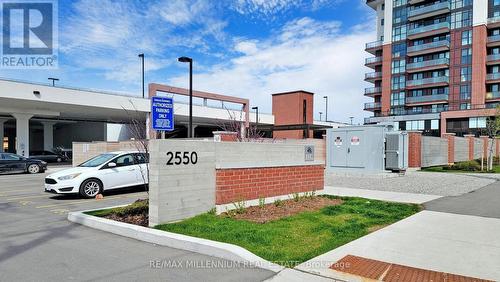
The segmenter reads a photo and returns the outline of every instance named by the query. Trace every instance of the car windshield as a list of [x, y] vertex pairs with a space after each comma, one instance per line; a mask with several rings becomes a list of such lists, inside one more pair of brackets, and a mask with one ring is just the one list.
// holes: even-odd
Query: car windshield
[[117, 154], [113, 154], [107, 153], [106, 154], [102, 154], [95, 157], [79, 165], [79, 167], [96, 167], [103, 164], [108, 161], [112, 159], [113, 157], [117, 156]]

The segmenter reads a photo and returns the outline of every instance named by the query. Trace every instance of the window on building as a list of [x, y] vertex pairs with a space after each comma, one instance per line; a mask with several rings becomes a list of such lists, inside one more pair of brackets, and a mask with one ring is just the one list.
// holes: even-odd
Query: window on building
[[391, 89], [393, 90], [404, 89], [406, 85], [405, 84], [405, 76], [396, 76], [391, 78]]
[[460, 110], [467, 110], [471, 108], [471, 104], [469, 103], [461, 103], [459, 107], [460, 107]]
[[461, 85], [460, 88], [460, 99], [462, 100], [466, 100], [470, 99], [471, 93], [471, 86], [469, 85]]
[[439, 129], [439, 120], [431, 120], [431, 130], [435, 130]]
[[461, 50], [461, 64], [471, 64], [472, 62], [472, 49], [470, 48], [465, 48]]
[[419, 120], [417, 121], [406, 121], [406, 130], [424, 130], [425, 128], [425, 121], [423, 120]]
[[393, 7], [398, 7], [404, 5], [408, 4], [407, 3], [407, 0], [394, 0], [393, 3]]
[[474, 0], [452, 0], [451, 3], [451, 8], [452, 10], [468, 6], [472, 5], [472, 1]]
[[471, 79], [472, 72], [472, 68], [470, 67], [462, 67], [461, 70], [461, 81], [463, 82], [470, 81]]
[[395, 58], [406, 56], [406, 43], [400, 43], [398, 44], [393, 44], [392, 49], [392, 57]]
[[486, 128], [486, 117], [471, 117], [473, 118], [469, 118], [469, 128]]
[[494, 6], [499, 6], [500, 4], [500, 0], [494, 0], [493, 3]]
[[384, 26], [384, 19], [381, 19], [381, 26]]
[[406, 25], [402, 25], [393, 28], [392, 37], [392, 41], [399, 41], [404, 40], [406, 39], [407, 27]]
[[472, 30], [467, 30], [462, 32], [462, 45], [468, 45], [472, 44]]
[[472, 20], [472, 11], [470, 10], [464, 10], [466, 11], [461, 11], [452, 13], [451, 16], [451, 28], [453, 29], [471, 26]]
[[391, 106], [403, 106], [405, 103], [405, 92], [403, 91], [402, 91], [395, 93], [391, 93]]
[[392, 74], [404, 73], [405, 71], [405, 67], [406, 59], [401, 59], [403, 60], [396, 60], [392, 62]]

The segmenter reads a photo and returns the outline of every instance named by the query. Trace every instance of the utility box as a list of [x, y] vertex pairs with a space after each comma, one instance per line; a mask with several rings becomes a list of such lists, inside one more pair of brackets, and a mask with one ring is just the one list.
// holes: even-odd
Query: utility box
[[389, 128], [386, 126], [373, 125], [375, 126], [354, 126], [332, 129], [327, 130], [327, 168], [342, 171], [361, 170], [374, 171], [383, 171], [385, 166], [384, 157], [385, 152], [384, 137]]
[[395, 131], [397, 132], [388, 132], [386, 135], [386, 162], [385, 169], [395, 171], [405, 171], [408, 167], [408, 136], [407, 132]]
[[331, 171], [342, 172], [358, 172], [381, 173], [387, 170], [396, 171], [406, 170], [408, 161], [408, 137], [406, 132], [393, 131], [393, 126], [389, 125], [379, 124], [380, 125], [358, 126], [352, 126], [327, 130], [327, 151], [326, 158], [327, 169]]

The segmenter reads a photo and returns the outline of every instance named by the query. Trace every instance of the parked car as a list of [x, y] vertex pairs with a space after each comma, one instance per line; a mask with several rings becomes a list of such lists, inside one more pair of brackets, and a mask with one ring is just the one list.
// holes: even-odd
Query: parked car
[[56, 172], [45, 177], [45, 192], [61, 194], [74, 194], [78, 193], [85, 198], [92, 198], [106, 190], [142, 185], [148, 184], [148, 157], [145, 153], [137, 152], [109, 152], [97, 156], [73, 168]]
[[33, 174], [38, 173], [43, 173], [47, 168], [47, 163], [44, 161], [28, 158], [23, 157], [12, 153], [0, 153], [0, 173], [20, 173], [20, 172]]
[[34, 151], [30, 152], [30, 158], [46, 161], [44, 162], [55, 162], [59, 163], [64, 161], [68, 161], [68, 158], [60, 154], [55, 153], [50, 151]]

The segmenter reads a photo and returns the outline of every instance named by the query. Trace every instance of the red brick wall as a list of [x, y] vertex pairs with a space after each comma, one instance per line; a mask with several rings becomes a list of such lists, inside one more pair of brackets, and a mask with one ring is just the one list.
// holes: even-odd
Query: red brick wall
[[485, 83], [486, 75], [486, 59], [487, 55], [485, 46], [487, 41], [487, 29], [485, 25], [473, 26], [473, 38], [472, 59], [472, 80], [471, 105], [477, 106], [484, 105], [485, 101], [486, 87]]
[[409, 150], [408, 161], [408, 166], [411, 168], [420, 168], [421, 166], [421, 143], [422, 133], [420, 132], [408, 132], [409, 136], [408, 145]]
[[221, 169], [216, 169], [216, 204], [226, 204], [244, 200], [249, 200], [310, 191], [324, 189], [324, 165], [312, 165], [310, 166], [295, 166], [281, 167], [259, 168]]
[[[272, 111], [275, 118], [275, 125], [284, 125], [303, 124], [303, 101], [306, 100], [306, 123], [311, 124], [313, 123], [313, 105], [314, 101], [313, 97], [313, 93], [302, 91], [298, 91], [294, 92], [273, 94], [272, 99]], [[280, 138], [303, 139], [303, 130], [288, 130], [286, 131], [273, 131], [273, 138]], [[310, 131], [308, 136], [312, 137], [312, 131]]]

